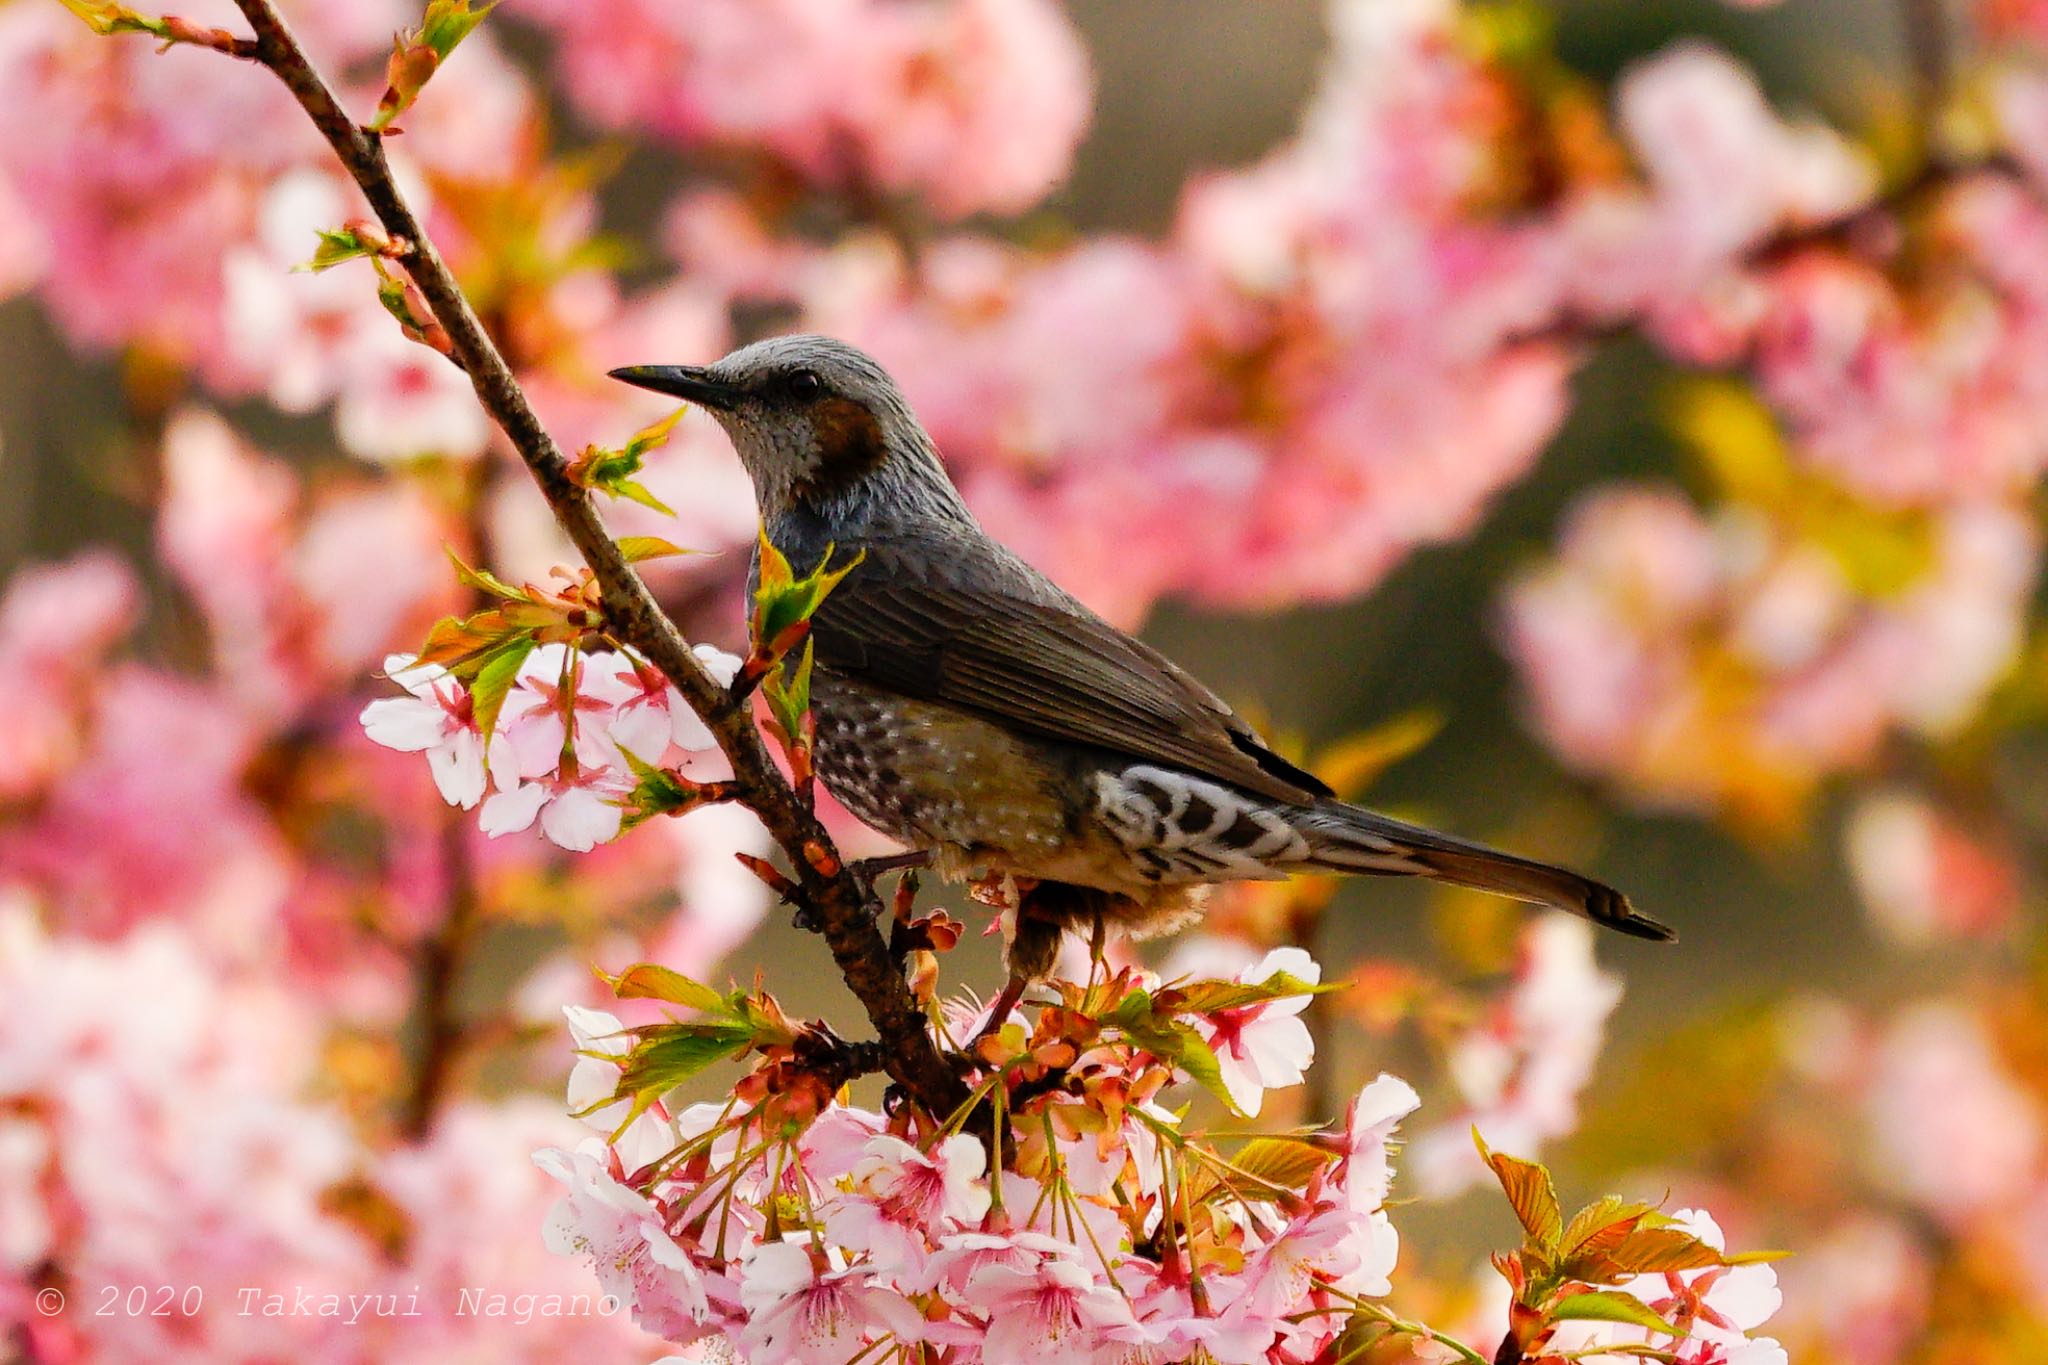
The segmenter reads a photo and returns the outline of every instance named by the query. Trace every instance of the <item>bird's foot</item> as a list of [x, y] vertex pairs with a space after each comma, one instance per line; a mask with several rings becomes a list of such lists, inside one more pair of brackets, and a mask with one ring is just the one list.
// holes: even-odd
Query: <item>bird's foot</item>
[[930, 850], [911, 850], [901, 853], [853, 860], [847, 864], [847, 871], [865, 885], [872, 887], [875, 880], [889, 872], [924, 869], [931, 866], [934, 857]]
[[967, 1043], [963, 1051], [971, 1055], [982, 1040], [996, 1033], [1007, 1020], [1020, 1001], [1029, 984], [1028, 978], [1013, 973], [993, 1003], [986, 1019], [979, 1030]]

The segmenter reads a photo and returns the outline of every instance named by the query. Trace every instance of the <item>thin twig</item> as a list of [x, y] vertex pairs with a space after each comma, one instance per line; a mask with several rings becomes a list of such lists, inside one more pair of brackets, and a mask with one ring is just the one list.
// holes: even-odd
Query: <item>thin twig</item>
[[710, 730], [731, 766], [743, 797], [787, 854], [806, 902], [847, 984], [866, 1009], [884, 1051], [887, 1072], [931, 1113], [948, 1113], [964, 1098], [964, 1088], [938, 1051], [875, 923], [879, 911], [870, 892], [832, 859], [807, 858], [805, 850], [832, 849], [829, 833], [780, 775], [749, 710], [735, 703], [698, 660], [605, 528], [588, 493], [569, 478], [566, 456], [545, 431], [505, 360], [483, 327], [393, 178], [382, 141], [349, 117], [269, 0], [235, 0], [255, 33], [253, 49], [235, 51], [269, 68], [295, 96], [361, 190], [385, 231], [416, 248], [399, 260], [449, 337], [451, 359], [468, 375], [480, 401], [523, 460], [564, 530], [596, 577], [612, 631], [664, 673]]
[[448, 886], [446, 911], [442, 921], [419, 945], [414, 971], [414, 1017], [418, 1034], [412, 1073], [399, 1114], [400, 1130], [409, 1141], [418, 1142], [429, 1136], [466, 1042], [456, 997], [477, 924], [479, 901], [475, 869], [469, 845], [470, 828], [461, 811], [451, 810], [442, 838], [444, 876]]

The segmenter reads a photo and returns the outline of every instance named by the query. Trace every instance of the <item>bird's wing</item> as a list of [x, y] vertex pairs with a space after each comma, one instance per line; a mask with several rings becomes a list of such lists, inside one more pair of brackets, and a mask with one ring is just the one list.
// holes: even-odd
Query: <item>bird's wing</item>
[[1021, 731], [1186, 770], [1281, 801], [1307, 802], [1330, 792], [1320, 780], [1276, 755], [1228, 705], [1162, 655], [1102, 620], [990, 541], [964, 547], [923, 537], [870, 544], [866, 559], [832, 593], [813, 618], [818, 665], [899, 695], [949, 705]]

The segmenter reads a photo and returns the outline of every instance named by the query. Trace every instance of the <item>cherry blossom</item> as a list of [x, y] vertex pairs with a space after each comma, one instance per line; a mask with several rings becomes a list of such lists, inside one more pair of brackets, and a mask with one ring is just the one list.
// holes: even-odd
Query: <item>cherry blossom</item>
[[905, 1345], [921, 1339], [923, 1318], [902, 1295], [873, 1284], [865, 1271], [855, 1268], [820, 1272], [807, 1249], [790, 1241], [765, 1244], [751, 1252], [741, 1268], [741, 1301], [748, 1317], [738, 1342], [752, 1359], [792, 1361], [802, 1365], [835, 1365], [858, 1356], [877, 1338], [890, 1338]]
[[982, 1345], [984, 1358], [999, 1360], [1038, 1360], [1053, 1365], [1087, 1365], [1106, 1344], [1108, 1331], [1129, 1322], [1129, 1310], [1115, 1291], [1076, 1259], [1048, 1255], [1027, 1266], [989, 1265], [975, 1272], [965, 1287], [970, 1301], [986, 1314], [987, 1326]]
[[[1244, 1114], [1255, 1117], [1261, 1110], [1265, 1091], [1300, 1084], [1314, 1056], [1314, 1039], [1299, 1017], [1310, 998], [1299, 994], [1220, 1012], [1202, 1025], [1233, 1104]], [[1263, 983], [1282, 973], [1313, 986], [1320, 978], [1320, 968], [1304, 951], [1295, 948], [1277, 949], [1236, 975], [1235, 980], [1249, 984]]]
[[383, 665], [386, 676], [403, 685], [410, 695], [404, 698], [382, 698], [368, 703], [359, 717], [365, 733], [373, 742], [403, 752], [426, 752], [438, 791], [449, 804], [472, 810], [484, 796], [486, 781], [483, 739], [467, 689], [436, 665], [419, 665], [413, 655], [389, 655]]
[[1439, 1197], [1461, 1191], [1484, 1176], [1484, 1168], [1473, 1157], [1471, 1134], [1477, 1128], [1489, 1143], [1531, 1152], [1576, 1125], [1578, 1096], [1592, 1076], [1608, 1017], [1622, 998], [1621, 980], [1598, 969], [1593, 954], [1593, 930], [1585, 921], [1550, 913], [1531, 922], [1524, 932], [1513, 986], [1476, 1025], [1453, 1043], [1448, 1071], [1467, 1105], [1467, 1112], [1419, 1134], [1410, 1145], [1411, 1161], [1421, 1191]]

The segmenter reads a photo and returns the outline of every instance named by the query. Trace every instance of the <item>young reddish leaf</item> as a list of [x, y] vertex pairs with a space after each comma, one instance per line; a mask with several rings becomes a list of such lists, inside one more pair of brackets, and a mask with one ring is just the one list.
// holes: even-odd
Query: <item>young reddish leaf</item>
[[757, 603], [764, 600], [764, 595], [779, 592], [788, 588], [794, 581], [794, 574], [787, 558], [769, 539], [764, 524], [758, 534], [759, 569], [756, 596]]
[[1494, 1172], [1532, 1245], [1547, 1255], [1556, 1251], [1563, 1226], [1561, 1210], [1549, 1172], [1542, 1165], [1490, 1150], [1475, 1126], [1472, 1136], [1481, 1157]]
[[473, 10], [469, 0], [430, 0], [420, 27], [397, 35], [387, 67], [387, 85], [369, 126], [372, 131], [383, 132], [414, 103], [424, 86], [457, 46], [496, 5], [497, 0]]
[[1663, 1219], [1652, 1205], [1607, 1194], [1574, 1215], [1562, 1236], [1561, 1249], [1568, 1256], [1583, 1249], [1604, 1249], [1616, 1244], [1646, 1220], [1662, 1223]]
[[1602, 1321], [1628, 1324], [1671, 1337], [1683, 1337], [1685, 1333], [1661, 1317], [1635, 1296], [1618, 1290], [1600, 1290], [1569, 1295], [1553, 1305], [1546, 1316], [1552, 1321]]
[[728, 1014], [729, 1010], [726, 996], [706, 985], [672, 970], [652, 963], [638, 963], [617, 975], [603, 978], [617, 997], [624, 999], [655, 999], [709, 1014]]
[[1209, 1172], [1191, 1183], [1190, 1194], [1197, 1203], [1226, 1185], [1234, 1197], [1254, 1201], [1276, 1199], [1281, 1191], [1300, 1191], [1317, 1171], [1336, 1159], [1335, 1154], [1296, 1137], [1262, 1137], [1253, 1139], [1229, 1159], [1229, 1165], [1243, 1177], [1231, 1180], [1223, 1172]]
[[1714, 1248], [1679, 1227], [1638, 1227], [1611, 1249], [1597, 1258], [1599, 1268], [1606, 1272], [1598, 1278], [1617, 1279], [1639, 1274], [1703, 1269], [1725, 1265], [1727, 1260]]

